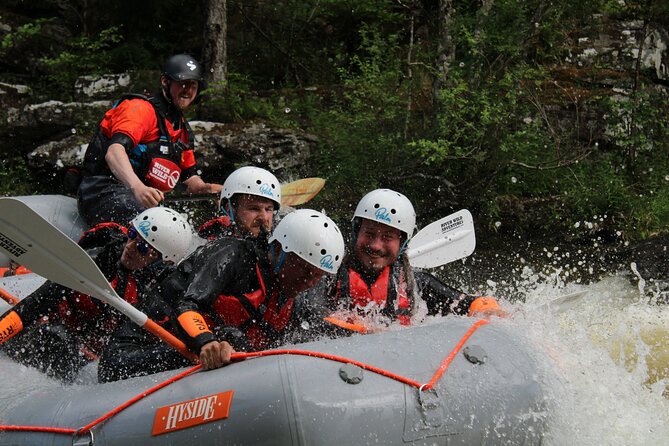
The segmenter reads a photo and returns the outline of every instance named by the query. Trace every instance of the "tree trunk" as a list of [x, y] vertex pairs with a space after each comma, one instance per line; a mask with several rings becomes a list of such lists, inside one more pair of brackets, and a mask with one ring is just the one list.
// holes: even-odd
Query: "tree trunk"
[[438, 18], [439, 26], [438, 44], [437, 51], [437, 60], [436, 62], [438, 74], [433, 85], [433, 94], [435, 103], [438, 103], [438, 97], [439, 91], [448, 77], [450, 65], [454, 58], [455, 54], [455, 49], [452, 36], [452, 17], [454, 12], [453, 7], [453, 0], [439, 0], [439, 14]]
[[225, 82], [227, 75], [227, 0], [205, 0], [205, 4], [204, 11], [206, 15], [206, 22], [203, 40], [204, 44], [203, 53], [203, 63], [206, 68], [206, 73], [205, 78], [211, 84]]

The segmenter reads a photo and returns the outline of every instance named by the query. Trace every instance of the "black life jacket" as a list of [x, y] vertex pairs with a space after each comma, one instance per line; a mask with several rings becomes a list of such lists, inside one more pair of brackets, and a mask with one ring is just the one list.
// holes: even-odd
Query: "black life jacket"
[[[194, 146], [194, 137], [191, 127], [185, 119], [181, 120], [188, 137], [188, 146], [180, 140], [173, 142], [165, 124], [166, 116], [164, 105], [157, 97], [138, 94], [126, 94], [112, 108], [116, 107], [123, 101], [129, 99], [140, 99], [148, 101], [153, 107], [155, 112], [160, 136], [157, 140], [151, 142], [138, 144], [128, 154], [129, 160], [137, 176], [148, 185], [163, 191], [170, 191], [176, 186], [181, 174], [181, 167], [182, 153], [186, 150], [192, 150]], [[85, 153], [83, 175], [112, 175], [104, 159], [110, 141], [99, 128]]]

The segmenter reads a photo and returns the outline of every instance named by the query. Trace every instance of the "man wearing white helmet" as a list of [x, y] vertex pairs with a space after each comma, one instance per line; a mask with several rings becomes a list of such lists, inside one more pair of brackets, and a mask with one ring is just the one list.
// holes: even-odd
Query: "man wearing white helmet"
[[[118, 325], [122, 318], [115, 310], [90, 297], [48, 281], [30, 296], [15, 306], [0, 319], [0, 333], [5, 332], [4, 327], [12, 325], [12, 336], [0, 337], [0, 344], [22, 331], [20, 335], [8, 342], [7, 354], [20, 361], [34, 366], [51, 375], [70, 382], [86, 360], [99, 354], [106, 343], [110, 332]], [[186, 256], [190, 251], [192, 239], [192, 228], [185, 218], [170, 208], [156, 207], [144, 211], [134, 218], [128, 228], [115, 223], [102, 223], [83, 234], [79, 242], [83, 248], [96, 253], [95, 262], [120, 296], [134, 305], [142, 301], [147, 293], [170, 268]], [[36, 349], [26, 348], [28, 344], [41, 347]]]
[[250, 237], [257, 237], [262, 233], [270, 233], [274, 217], [281, 207], [281, 186], [277, 178], [270, 172], [264, 169], [252, 166], [246, 166], [233, 171], [225, 181], [221, 193], [220, 207], [223, 215], [203, 224], [198, 230], [199, 235], [206, 239], [213, 239], [220, 236]]
[[[286, 215], [277, 226], [269, 240], [257, 239], [219, 238], [208, 243], [187, 259], [161, 284], [161, 293], [174, 303], [179, 334], [189, 347], [197, 354], [204, 369], [218, 368], [228, 363], [232, 352], [229, 341], [239, 349], [255, 351], [274, 347], [281, 344], [285, 336], [298, 324], [292, 311], [296, 295], [312, 286], [326, 274], [335, 274], [341, 263], [344, 253], [344, 241], [339, 229], [331, 219], [318, 211], [302, 209]], [[144, 348], [140, 351], [135, 349], [122, 361], [112, 358], [102, 360], [125, 365], [117, 374], [105, 376], [103, 380], [122, 379], [136, 375], [156, 372], [188, 365], [187, 361], [162, 347], [145, 335]], [[226, 336], [234, 332], [235, 340]], [[129, 336], [125, 342], [132, 342]]]
[[[352, 252], [347, 255], [337, 275], [336, 283], [331, 285], [326, 306], [333, 315], [326, 320], [330, 323], [364, 331], [372, 318], [376, 324], [396, 321], [403, 325], [409, 325], [417, 307], [417, 299], [424, 301], [429, 314], [472, 314], [476, 312], [496, 313], [500, 308], [493, 299], [467, 295], [444, 284], [428, 272], [412, 270], [406, 255], [406, 245], [415, 232], [416, 216], [413, 206], [407, 197], [398, 192], [387, 189], [377, 189], [365, 195], [359, 202], [352, 220]], [[307, 300], [316, 301], [310, 295]], [[304, 311], [314, 310], [313, 306]]]

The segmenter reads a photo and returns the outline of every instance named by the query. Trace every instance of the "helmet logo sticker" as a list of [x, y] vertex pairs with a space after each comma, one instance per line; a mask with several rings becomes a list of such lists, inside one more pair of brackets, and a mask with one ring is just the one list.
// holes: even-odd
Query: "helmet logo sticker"
[[320, 261], [320, 264], [321, 268], [325, 268], [332, 271], [334, 268], [333, 260], [332, 255], [327, 255], [323, 256]]
[[196, 70], [197, 69], [197, 65], [191, 60], [186, 63], [186, 64], [188, 68], [192, 71]]
[[141, 232], [144, 238], [148, 237], [149, 235], [149, 229], [151, 225], [151, 224], [148, 220], [144, 220], [139, 223], [139, 224], [137, 229]]
[[375, 217], [377, 220], [389, 223], [392, 223], [392, 219], [390, 217], [386, 208], [378, 208], [375, 212]]
[[261, 194], [269, 196], [274, 196], [272, 189], [270, 185], [266, 183], [263, 183], [260, 187], [259, 191], [260, 191]]

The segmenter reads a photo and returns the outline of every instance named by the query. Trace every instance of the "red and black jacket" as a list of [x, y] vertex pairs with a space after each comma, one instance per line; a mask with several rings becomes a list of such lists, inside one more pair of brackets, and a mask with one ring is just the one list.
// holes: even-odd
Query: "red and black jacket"
[[216, 339], [214, 329], [218, 327], [234, 327], [243, 332], [251, 349], [262, 349], [279, 344], [293, 322], [293, 300], [284, 298], [274, 287], [275, 277], [267, 255], [268, 247], [264, 239], [252, 239], [218, 238], [203, 246], [199, 251], [182, 262], [174, 273], [162, 284], [164, 295], [173, 300], [182, 335], [187, 343], [194, 351], [199, 352], [202, 346]]
[[[133, 169], [139, 178], [146, 184], [163, 191], [173, 190], [177, 183], [198, 174], [194, 153], [194, 139], [192, 131], [188, 123], [180, 112], [166, 101], [160, 91], [153, 96], [134, 94], [123, 96], [105, 115], [85, 154], [82, 173], [85, 176], [113, 176], [104, 158], [108, 148], [112, 143], [118, 143], [124, 146]], [[143, 106], [150, 103], [150, 107]]]

